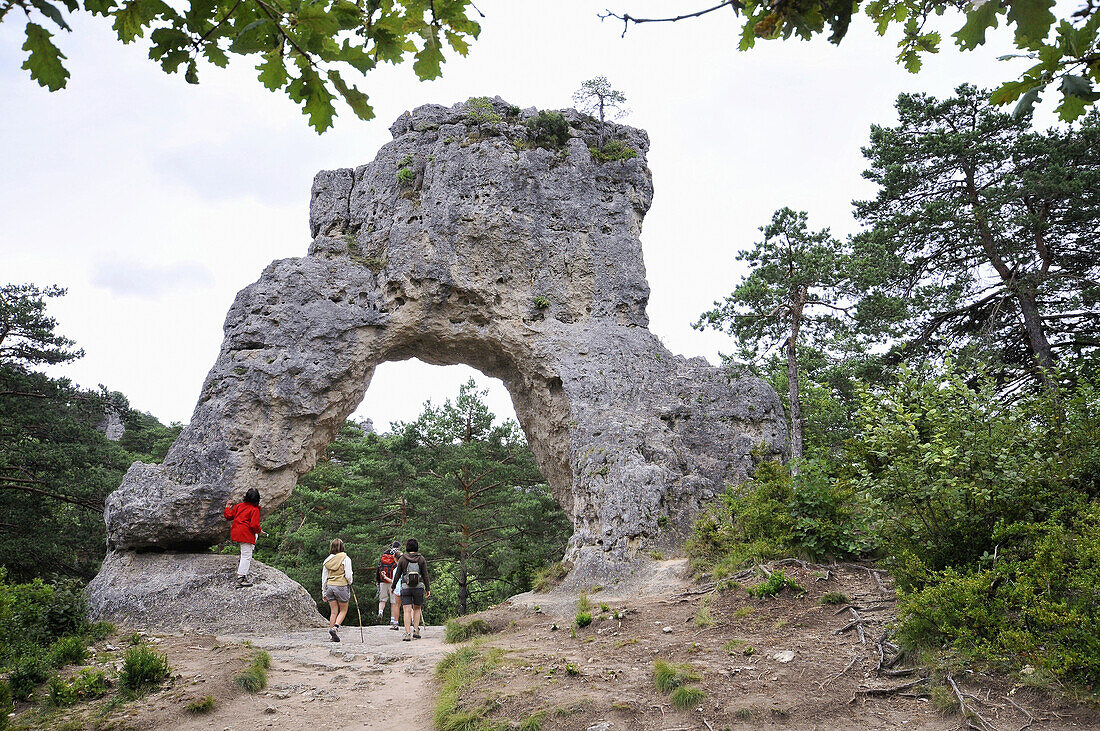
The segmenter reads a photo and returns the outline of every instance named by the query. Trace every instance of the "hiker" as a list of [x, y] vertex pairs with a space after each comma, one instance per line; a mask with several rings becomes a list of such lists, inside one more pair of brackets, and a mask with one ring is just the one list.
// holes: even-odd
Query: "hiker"
[[230, 532], [230, 539], [239, 544], [240, 556], [237, 572], [238, 586], [245, 587], [254, 585], [248, 578], [251, 560], [257, 539], [262, 532], [260, 520], [260, 494], [256, 488], [250, 488], [245, 492], [244, 501], [233, 505], [231, 501], [227, 502], [224, 511], [224, 519], [232, 521]]
[[424, 599], [430, 596], [426, 559], [418, 551], [419, 547], [416, 539], [411, 538], [406, 541], [406, 552], [398, 561], [391, 588], [395, 588], [402, 581], [401, 595], [405, 630], [403, 641], [421, 638], [420, 625]]
[[330, 555], [323, 561], [322, 576], [322, 598], [328, 602], [330, 607], [330, 623], [329, 632], [332, 642], [340, 642], [339, 632], [340, 626], [347, 612], [351, 593], [350, 586], [354, 580], [351, 561], [345, 552], [344, 541], [335, 537], [330, 544]]
[[381, 554], [376, 579], [378, 583], [378, 618], [380, 622], [383, 620], [385, 607], [388, 601], [391, 607], [390, 629], [398, 630], [399, 626], [400, 604], [399, 590], [395, 590], [391, 585], [396, 564], [401, 555], [399, 541], [394, 541], [391, 547]]

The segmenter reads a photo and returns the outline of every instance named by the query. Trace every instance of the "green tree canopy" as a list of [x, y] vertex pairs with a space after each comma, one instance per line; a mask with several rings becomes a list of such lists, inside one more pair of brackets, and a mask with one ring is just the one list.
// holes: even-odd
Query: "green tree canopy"
[[29, 54], [23, 66], [36, 82], [54, 92], [66, 86], [70, 74], [47, 26], [71, 32], [68, 20], [73, 14], [84, 13], [109, 19], [119, 40], [126, 44], [148, 35], [151, 42], [149, 57], [170, 74], [183, 69], [187, 83], [197, 83], [200, 60], [225, 68], [233, 56], [249, 57], [255, 63], [259, 81], [271, 91], [283, 90], [303, 111], [319, 133], [331, 126], [337, 94], [361, 120], [374, 117], [367, 95], [344, 77], [350, 72], [365, 74], [380, 63], [399, 64], [412, 56], [414, 73], [423, 81], [440, 76], [445, 45], [465, 56], [469, 41], [477, 37], [481, 30], [470, 14], [477, 11], [471, 0], [194, 0], [173, 6], [161, 0], [0, 0], [0, 23], [16, 8], [27, 18], [25, 50]]
[[40, 288], [32, 284], [7, 284], [0, 288], [0, 364], [22, 366], [62, 363], [83, 357], [83, 350], [74, 348], [75, 342], [54, 332], [57, 323], [55, 319], [46, 314], [46, 298], [62, 297], [67, 291], [55, 285]]
[[1064, 358], [1094, 354], [1100, 345], [1100, 139], [1100, 114], [1090, 112], [1077, 127], [1037, 132], [1028, 120], [991, 109], [980, 90], [962, 85], [954, 98], [942, 100], [923, 94], [903, 94], [897, 100], [898, 126], [872, 128], [870, 145], [863, 151], [871, 165], [863, 175], [880, 187], [874, 200], [855, 202], [856, 214], [869, 229], [853, 240], [864, 296], [859, 305], [859, 319], [898, 340], [895, 352], [911, 359], [976, 348], [1003, 366], [1009, 379], [1025, 374], [1045, 381]]
[[989, 98], [999, 105], [1019, 99], [1018, 112], [1028, 112], [1045, 89], [1057, 85], [1062, 98], [1058, 110], [1065, 121], [1074, 120], [1100, 99], [1093, 85], [1100, 82], [1100, 5], [1093, 0], [1084, 0], [1076, 12], [1064, 13], [1053, 0], [972, 0], [965, 2], [910, 0], [810, 0], [796, 4], [782, 0], [723, 0], [713, 6], [677, 16], [643, 18], [627, 13], [603, 12], [599, 17], [622, 20], [624, 36], [632, 23], [675, 22], [729, 9], [744, 18], [739, 46], [742, 52], [753, 47], [757, 39], [787, 39], [794, 35], [806, 41], [828, 30], [830, 42], [840, 44], [861, 7], [880, 36], [892, 30], [900, 30], [898, 61], [914, 74], [921, 69], [923, 55], [937, 53], [943, 40], [934, 19], [950, 11], [961, 11], [961, 27], [951, 36], [961, 50], [973, 50], [985, 44], [988, 32], [1002, 24], [1013, 27], [1013, 40], [1020, 53], [1003, 59], [1023, 57], [1036, 61], [1019, 79], [1005, 81]]
[[698, 329], [709, 327], [727, 332], [735, 338], [742, 359], [753, 363], [783, 347], [786, 360], [792, 459], [803, 457], [802, 419], [799, 389], [799, 348], [803, 338], [811, 338], [820, 349], [829, 341], [850, 338], [850, 332], [846, 324], [848, 309], [842, 302], [843, 288], [848, 278], [846, 267], [847, 252], [844, 244], [833, 237], [827, 229], [815, 232], [808, 230], [806, 213], [783, 208], [774, 213], [770, 224], [760, 228], [765, 236], [750, 250], [739, 254], [737, 259], [748, 263], [750, 271], [732, 293], [701, 316], [694, 326]]

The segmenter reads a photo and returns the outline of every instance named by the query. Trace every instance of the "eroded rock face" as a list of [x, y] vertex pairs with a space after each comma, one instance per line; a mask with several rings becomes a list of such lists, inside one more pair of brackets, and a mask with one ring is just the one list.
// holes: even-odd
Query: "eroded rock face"
[[596, 122], [567, 110], [572, 138], [559, 150], [531, 146], [523, 121], [533, 110], [508, 119], [508, 104], [494, 102], [505, 121], [488, 130], [467, 125], [464, 105], [422, 107], [396, 120], [393, 138], [368, 165], [317, 174], [310, 207], [313, 242], [306, 257], [272, 262], [255, 283], [240, 292], [226, 318], [224, 343], [190, 422], [160, 466], [135, 464], [105, 508], [109, 540], [113, 550], [202, 547], [227, 538], [222, 506], [255, 485], [269, 510], [286, 498], [360, 401], [378, 363], [415, 357], [435, 365], [465, 363], [505, 382], [543, 474], [576, 526], [567, 554], [579, 577], [611, 577], [647, 549], [666, 549], [682, 542], [698, 510], [729, 482], [745, 479], [754, 446], [776, 456], [787, 446], [782, 408], [772, 388], [755, 379], [732, 379], [700, 358], [688, 360], [670, 353], [647, 328], [647, 285], [639, 236], [652, 196], [645, 131], [611, 124], [608, 135], [638, 152], [632, 159], [597, 164], [587, 149], [596, 139]]
[[327, 625], [307, 591], [280, 571], [253, 560], [250, 574], [255, 586], [238, 588], [236, 578], [238, 556], [207, 553], [154, 553], [110, 552], [99, 574], [86, 588], [91, 621], [107, 620], [126, 627], [135, 627], [151, 631], [242, 632], [264, 631], [269, 633]]

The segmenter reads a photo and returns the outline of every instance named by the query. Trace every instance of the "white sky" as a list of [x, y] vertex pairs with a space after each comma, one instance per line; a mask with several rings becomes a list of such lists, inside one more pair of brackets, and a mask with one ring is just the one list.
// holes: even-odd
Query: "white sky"
[[[851, 233], [850, 200], [874, 195], [860, 175], [870, 125], [894, 123], [893, 101], [900, 91], [926, 91], [943, 97], [962, 81], [989, 86], [1020, 70], [994, 58], [1010, 51], [1002, 29], [989, 47], [964, 55], [947, 46], [918, 76], [909, 75], [894, 62], [896, 38], [879, 39], [861, 15], [839, 49], [823, 41], [760, 42], [748, 54], [736, 51], [738, 27], [728, 12], [695, 21], [634, 27], [621, 39], [621, 24], [597, 19], [609, 0], [546, 3], [479, 0], [483, 30], [467, 58], [449, 57], [441, 80], [418, 83], [409, 64], [373, 71], [364, 82], [378, 117], [366, 124], [344, 109], [334, 129], [319, 137], [285, 95], [265, 91], [248, 64], [201, 69], [198, 87], [146, 60], [146, 46], [119, 44], [103, 19], [77, 18], [74, 33], [55, 38], [68, 58], [69, 89], [51, 95], [23, 72], [23, 26], [14, 10], [0, 30], [0, 281], [67, 285], [70, 294], [49, 306], [65, 333], [88, 352], [84, 359], [52, 371], [89, 387], [101, 382], [164, 421], [187, 421], [221, 342], [224, 316], [237, 291], [255, 280], [272, 259], [305, 255], [309, 241], [308, 208], [311, 179], [317, 170], [362, 165], [390, 138], [388, 127], [401, 112], [427, 102], [449, 104], [474, 96], [499, 95], [520, 107], [564, 108], [581, 81], [602, 73], [629, 97], [628, 123], [649, 130], [655, 198], [642, 235], [649, 281], [651, 329], [675, 352], [717, 359], [718, 350], [731, 350], [723, 335], [693, 331], [689, 324], [732, 288], [739, 276], [736, 252], [751, 245], [774, 209], [785, 205], [809, 211], [811, 226]], [[379, 427], [416, 417], [424, 400], [443, 401], [472, 373], [492, 389], [490, 403], [499, 415], [514, 415], [502, 384], [460, 366], [443, 369], [409, 361], [382, 365], [355, 417], [370, 417]], [[695, 10], [707, 3], [610, 0], [610, 8], [642, 15]]]

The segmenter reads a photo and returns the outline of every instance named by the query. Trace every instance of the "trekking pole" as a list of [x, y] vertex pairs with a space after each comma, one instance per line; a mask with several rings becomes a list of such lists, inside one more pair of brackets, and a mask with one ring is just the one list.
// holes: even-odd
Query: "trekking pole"
[[354, 602], [356, 606], [360, 629], [361, 635], [361, 642], [365, 644], [365, 639], [361, 616], [361, 612], [359, 606], [354, 590], [349, 584]]

